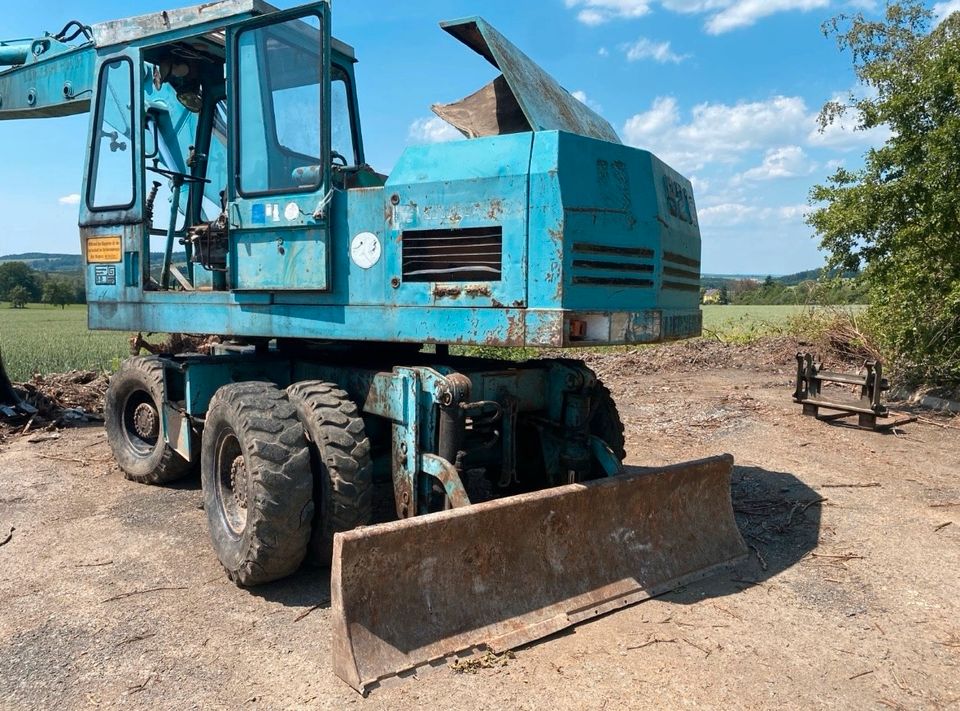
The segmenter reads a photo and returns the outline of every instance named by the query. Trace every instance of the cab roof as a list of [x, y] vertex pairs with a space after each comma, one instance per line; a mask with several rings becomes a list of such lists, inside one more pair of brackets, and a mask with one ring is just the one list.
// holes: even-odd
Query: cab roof
[[[168, 38], [172, 40], [195, 34], [203, 34], [206, 39], [221, 46], [225, 44], [224, 27], [244, 20], [277, 12], [278, 8], [260, 0], [221, 0], [183, 8], [161, 11], [97, 24], [92, 27], [94, 43], [98, 49], [127, 44], [141, 45], [146, 39], [151, 44]], [[357, 61], [354, 48], [334, 38], [331, 49], [351, 61]]]

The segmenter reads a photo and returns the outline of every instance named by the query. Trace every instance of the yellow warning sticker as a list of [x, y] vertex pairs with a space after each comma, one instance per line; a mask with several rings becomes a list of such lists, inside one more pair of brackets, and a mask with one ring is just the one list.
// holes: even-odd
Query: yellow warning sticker
[[91, 237], [86, 242], [86, 260], [88, 264], [97, 263], [116, 263], [122, 261], [122, 238], [118, 235]]

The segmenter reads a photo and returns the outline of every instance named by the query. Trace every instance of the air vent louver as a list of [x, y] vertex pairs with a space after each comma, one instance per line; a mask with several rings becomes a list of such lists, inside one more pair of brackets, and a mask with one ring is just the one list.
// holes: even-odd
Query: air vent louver
[[457, 282], [500, 281], [502, 277], [502, 228], [498, 227], [468, 228], [456, 230], [423, 230], [407, 231], [402, 234], [402, 273], [404, 282]]
[[654, 286], [653, 275], [655, 270], [653, 259], [655, 255], [653, 250], [642, 247], [631, 247], [590, 243], [574, 243], [573, 248], [574, 258], [572, 264], [573, 269], [571, 281], [574, 285], [589, 286], [605, 286], [650, 288]]

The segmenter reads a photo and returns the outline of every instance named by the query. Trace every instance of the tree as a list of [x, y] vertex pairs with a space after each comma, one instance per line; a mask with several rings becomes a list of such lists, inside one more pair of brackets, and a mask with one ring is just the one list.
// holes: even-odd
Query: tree
[[960, 14], [951, 15], [932, 29], [932, 13], [918, 0], [889, 3], [882, 19], [873, 22], [862, 15], [840, 15], [823, 27], [826, 34], [835, 36], [841, 50], [849, 52], [857, 75], [866, 91], [851, 92], [845, 101], [827, 102], [819, 117], [823, 129], [847, 116], [859, 130], [887, 130], [885, 143], [866, 152], [862, 170], [838, 169], [826, 182], [811, 189], [812, 212], [808, 219], [830, 257], [828, 267], [844, 272], [866, 266], [863, 279], [872, 301], [867, 321], [881, 348], [901, 373], [930, 382], [960, 382]]
[[28, 293], [27, 301], [38, 301], [42, 295], [37, 273], [27, 265], [21, 262], [6, 262], [0, 265], [0, 297], [12, 301], [10, 291], [14, 288], [19, 286], [24, 288]]
[[728, 305], [730, 302], [728, 287], [725, 284], [720, 287], [719, 293], [719, 304], [724, 305]]
[[48, 279], [44, 285], [43, 289], [42, 302], [63, 308], [74, 300], [74, 289], [64, 281], [57, 279]]
[[7, 293], [7, 298], [11, 303], [12, 308], [17, 309], [24, 309], [30, 298], [30, 294], [26, 288], [22, 286], [15, 286]]

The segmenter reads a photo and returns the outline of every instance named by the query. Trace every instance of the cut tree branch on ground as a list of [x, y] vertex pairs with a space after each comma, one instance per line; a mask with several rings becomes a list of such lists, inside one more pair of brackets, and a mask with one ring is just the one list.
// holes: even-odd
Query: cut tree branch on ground
[[865, 559], [865, 556], [850, 553], [837, 555], [827, 554], [809, 553], [810, 557], [824, 559], [837, 560], [843, 562], [854, 560], [861, 560]]
[[696, 644], [689, 640], [685, 638], [681, 638], [682, 641], [692, 647], [704, 653], [705, 657], [709, 657], [713, 651]]
[[633, 646], [628, 646], [626, 649], [630, 651], [641, 649], [652, 645], [659, 644], [677, 643], [677, 639], [666, 639], [654, 638], [642, 644]]
[[154, 673], [150, 673], [142, 683], [128, 687], [127, 691], [131, 694], [137, 693], [144, 690], [151, 680], [153, 680], [156, 675]]
[[16, 530], [15, 527], [11, 526], [7, 534], [0, 542], [0, 546], [6, 545], [8, 543], [12, 540], [14, 531]]
[[922, 423], [931, 425], [939, 427], [943, 429], [949, 429], [960, 430], [960, 427], [955, 426], [950, 424], [943, 423], [927, 418], [921, 416], [917, 416], [917, 420]]
[[146, 634], [138, 635], [124, 640], [116, 644], [115, 647], [125, 646], [124, 645], [151, 638], [157, 635], [155, 633], [148, 633]]
[[162, 591], [168, 591], [187, 590], [188, 588], [184, 586], [171, 586], [169, 587], [158, 587], [141, 590], [132, 591], [127, 593], [123, 593], [106, 599], [101, 601], [101, 604], [139, 595]]
[[755, 553], [762, 570], [766, 571], [769, 568], [766, 562], [758, 548], [750, 544], [750, 547]]
[[820, 488], [881, 488], [882, 484], [878, 482], [871, 482], [869, 483], [852, 483], [830, 484], [824, 484], [820, 485]]
[[311, 607], [297, 615], [297, 616], [294, 620], [295, 623], [301, 621], [314, 612], [322, 608], [323, 604], [319, 604]]

